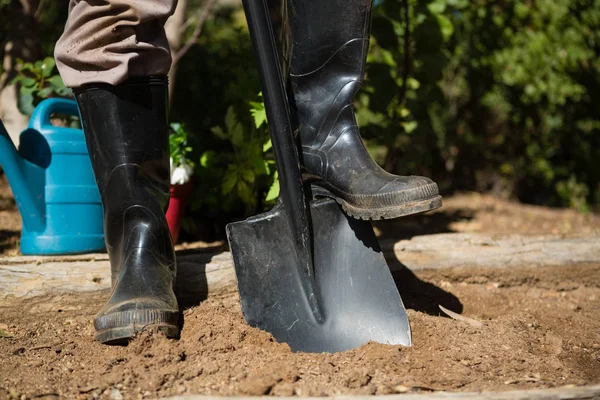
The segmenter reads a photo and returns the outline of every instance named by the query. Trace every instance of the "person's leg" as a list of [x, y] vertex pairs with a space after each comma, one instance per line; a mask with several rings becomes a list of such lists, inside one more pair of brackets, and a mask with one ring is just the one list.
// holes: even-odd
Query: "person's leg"
[[167, 19], [175, 10], [177, 0], [71, 0], [68, 19], [63, 33], [55, 46], [55, 57], [60, 74], [66, 86], [73, 88], [92, 83], [107, 83], [115, 86], [131, 77], [161, 75], [168, 75], [171, 63], [170, 49], [163, 26]]
[[57, 65], [65, 83], [73, 89], [79, 108], [96, 181], [100, 190], [104, 213], [105, 238], [111, 266], [112, 292], [110, 299], [94, 319], [97, 339], [104, 343], [120, 343], [132, 337], [141, 330], [158, 329], [171, 338], [179, 335], [178, 321], [179, 311], [173, 288], [176, 274], [175, 254], [165, 215], [169, 200], [168, 95], [167, 75], [171, 60], [163, 26], [168, 16], [174, 11], [176, 0], [157, 0], [135, 1], [111, 0], [100, 2], [92, 0], [72, 0], [67, 26], [56, 48]]
[[303, 162], [307, 175], [318, 185], [327, 189], [349, 214], [360, 219], [388, 219], [431, 210], [442, 206], [436, 183], [427, 178], [414, 176], [406, 177], [392, 175], [380, 168], [369, 155], [361, 140], [352, 105], [353, 98], [362, 83], [368, 49], [372, 0], [287, 0], [292, 49], [289, 68], [293, 95], [298, 119]]

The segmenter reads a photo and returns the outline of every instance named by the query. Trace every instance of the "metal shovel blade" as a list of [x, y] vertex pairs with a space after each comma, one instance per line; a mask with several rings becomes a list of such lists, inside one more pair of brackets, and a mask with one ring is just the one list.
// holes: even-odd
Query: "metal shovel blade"
[[[287, 342], [293, 351], [312, 352], [336, 352], [358, 347], [370, 341], [388, 344], [411, 345], [411, 332], [405, 309], [370, 223], [346, 216], [335, 201], [328, 199], [311, 201], [310, 211], [313, 223], [312, 232], [314, 251], [314, 281], [317, 293], [306, 293], [304, 270], [297, 260], [294, 237], [289, 228], [285, 208], [279, 205], [270, 211], [227, 226], [227, 233], [234, 261], [243, 314], [249, 325], [268, 331], [280, 342]], [[315, 295], [322, 314], [316, 317], [308, 300]]]

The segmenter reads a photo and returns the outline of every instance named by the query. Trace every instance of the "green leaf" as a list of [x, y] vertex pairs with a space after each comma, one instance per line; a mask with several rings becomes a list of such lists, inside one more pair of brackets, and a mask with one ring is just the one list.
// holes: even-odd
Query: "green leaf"
[[407, 84], [410, 89], [415, 90], [419, 89], [421, 85], [420, 83], [417, 79], [410, 77], [407, 80]]
[[18, 103], [18, 107], [19, 111], [25, 115], [31, 115], [33, 112], [35, 108], [34, 103], [34, 98], [32, 94], [25, 94], [21, 93], [19, 97]]
[[34, 67], [32, 63], [31, 62], [23, 63], [22, 60], [18, 59], [18, 63], [20, 63], [20, 67], [19, 71], [22, 73], [30, 71], [28, 72], [30, 72], [34, 70]]
[[468, 0], [447, 0], [447, 3], [448, 5], [457, 9], [462, 9], [468, 7], [470, 3]]
[[44, 77], [49, 77], [52, 73], [54, 69], [55, 65], [55, 61], [53, 57], [46, 57], [43, 61], [41, 68], [42, 69], [42, 73]]
[[205, 152], [201, 155], [200, 162], [201, 166], [206, 168], [210, 167], [213, 163], [213, 162], [216, 157], [216, 152], [212, 150], [210, 150]]
[[237, 116], [233, 107], [234, 106], [229, 106], [225, 118], [225, 124], [227, 132], [231, 135], [238, 121]]
[[210, 130], [214, 135], [220, 139], [225, 140], [227, 140], [227, 136], [221, 127], [217, 126], [213, 127]]
[[271, 139], [267, 139], [269, 140], [263, 145], [263, 152], [266, 152], [272, 148], [272, 144]]
[[20, 93], [22, 95], [33, 95], [37, 90], [37, 86], [33, 86], [27, 87], [23, 86], [22, 88], [21, 86]]
[[53, 91], [52, 87], [46, 87], [37, 92], [37, 96], [43, 98], [47, 98]]
[[173, 131], [172, 134], [179, 134], [181, 131], [181, 123], [176, 122], [172, 122], [170, 125], [171, 130]]
[[251, 157], [250, 163], [255, 174], [259, 176], [263, 175], [267, 175], [269, 170], [268, 167], [261, 154], [256, 154]]
[[280, 187], [278, 177], [278, 173], [276, 172], [275, 174], [274, 181], [269, 190], [265, 199], [265, 201], [269, 202], [277, 199], [279, 195], [280, 189]]
[[245, 203], [250, 205], [254, 203], [254, 201], [250, 187], [243, 181], [239, 181], [237, 187], [237, 193], [241, 200]]
[[440, 14], [444, 12], [446, 8], [446, 0], [435, 0], [433, 1], [427, 5], [428, 10], [432, 13], [435, 14]]
[[264, 103], [260, 102], [252, 102], [252, 101], [248, 103], [251, 105], [250, 112], [253, 118], [256, 128], [260, 128], [263, 124], [267, 122], [266, 111]]
[[62, 88], [55, 88], [56, 94], [62, 97], [73, 97], [73, 94], [71, 89], [66, 87]]
[[229, 132], [231, 139], [232, 144], [237, 147], [241, 147], [243, 146], [245, 141], [244, 140], [243, 128], [241, 124], [242, 123], [237, 122], [230, 130]]
[[28, 87], [32, 87], [33, 86], [37, 83], [35, 79], [28, 77], [24, 77], [20, 79], [19, 80], [22, 86]]
[[401, 123], [402, 126], [407, 134], [409, 134], [411, 133], [417, 128], [418, 124], [416, 121], [408, 121], [410, 122], [405, 122]]
[[241, 169], [241, 171], [240, 172], [243, 180], [251, 184], [253, 184], [255, 180], [255, 175], [252, 169]]
[[450, 19], [443, 15], [436, 15], [437, 20], [440, 26], [443, 37], [446, 41], [453, 35], [454, 31], [454, 26], [451, 21]]
[[47, 83], [48, 82], [56, 89], [61, 88], [65, 88], [64, 82], [60, 76], [61, 75], [54, 75], [47, 79]]
[[221, 190], [222, 194], [227, 194], [231, 192], [238, 182], [238, 177], [236, 172], [234, 169], [228, 168], [228, 169], [225, 174], [222, 185]]

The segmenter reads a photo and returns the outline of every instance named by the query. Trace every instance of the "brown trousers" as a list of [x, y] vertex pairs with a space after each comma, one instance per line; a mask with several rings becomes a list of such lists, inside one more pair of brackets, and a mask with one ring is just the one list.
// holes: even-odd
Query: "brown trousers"
[[116, 85], [133, 76], [165, 75], [169, 72], [171, 61], [170, 49], [164, 29], [165, 22], [175, 11], [177, 0], [71, 0], [68, 18], [64, 31], [55, 48], [55, 56], [59, 72], [67, 87], [76, 88], [89, 83], [105, 83]]

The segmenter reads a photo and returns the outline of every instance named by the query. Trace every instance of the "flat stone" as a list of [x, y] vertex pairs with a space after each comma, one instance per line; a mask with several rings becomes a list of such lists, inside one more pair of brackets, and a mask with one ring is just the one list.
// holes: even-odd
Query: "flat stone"
[[[381, 247], [392, 271], [407, 268], [413, 270], [465, 267], [504, 268], [556, 266], [600, 262], [600, 237], [563, 238], [555, 236], [524, 237], [520, 236], [493, 237], [481, 234], [447, 233], [419, 236], [397, 242], [386, 240], [381, 241]], [[31, 297], [50, 293], [83, 292], [109, 289], [111, 283], [109, 262], [106, 254], [88, 254], [90, 255], [41, 257], [32, 256], [0, 257], [0, 305], [9, 299]], [[204, 250], [186, 250], [178, 254], [177, 293], [183, 301], [194, 301], [216, 292], [234, 289], [236, 284], [232, 258], [230, 252], [208, 253]]]

